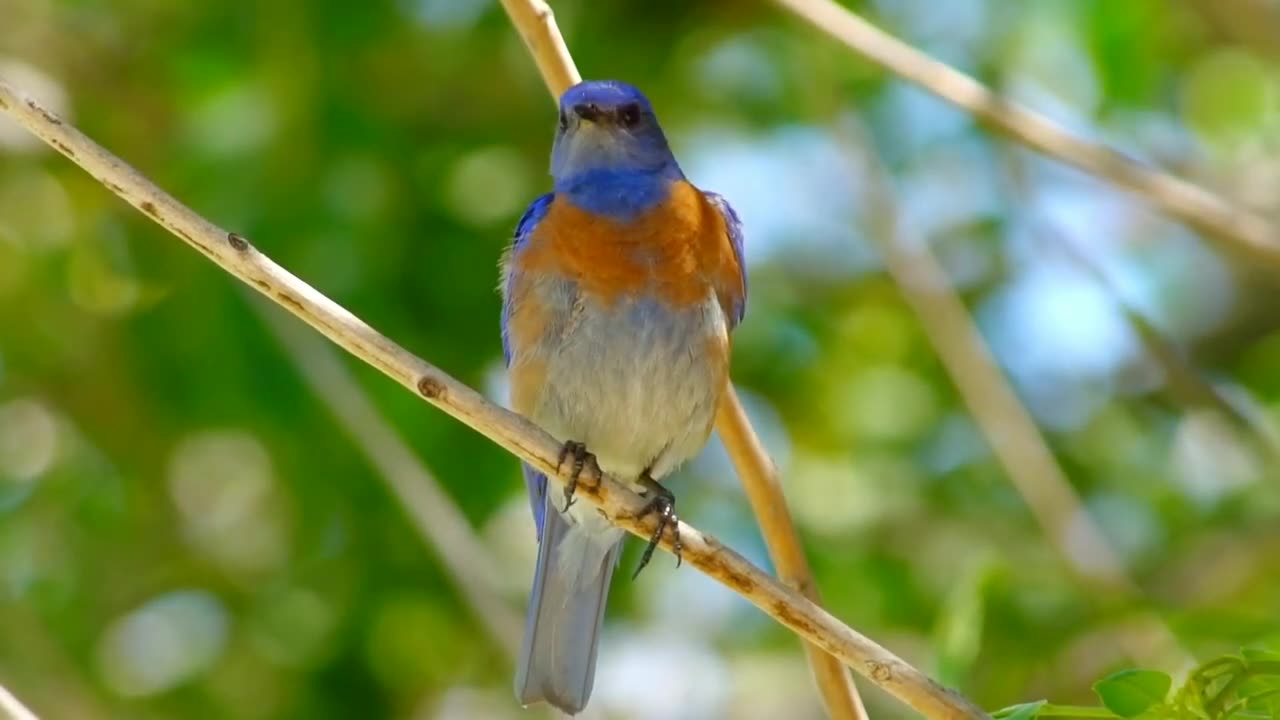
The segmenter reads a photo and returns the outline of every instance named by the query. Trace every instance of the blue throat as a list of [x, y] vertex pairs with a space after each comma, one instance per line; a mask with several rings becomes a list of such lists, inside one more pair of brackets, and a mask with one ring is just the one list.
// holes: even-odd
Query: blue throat
[[619, 168], [596, 168], [576, 172], [565, 177], [555, 179], [554, 187], [557, 194], [562, 195], [575, 205], [590, 212], [621, 221], [632, 220], [667, 198], [673, 182], [683, 179], [683, 174], [674, 163], [655, 170], [643, 170]]

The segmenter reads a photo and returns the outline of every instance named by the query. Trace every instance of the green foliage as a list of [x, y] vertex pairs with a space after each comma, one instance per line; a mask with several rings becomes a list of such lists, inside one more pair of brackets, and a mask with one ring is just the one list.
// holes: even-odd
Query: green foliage
[[1020, 704], [1004, 708], [992, 713], [992, 717], [998, 720], [1033, 720], [1040, 716], [1040, 712], [1048, 705], [1046, 699], [1033, 702]]
[[1221, 657], [1203, 664], [1190, 673], [1181, 686], [1171, 693], [1172, 679], [1165, 673], [1151, 670], [1129, 669], [1117, 672], [1095, 683], [1094, 687], [1103, 707], [1054, 705], [1044, 700], [1007, 707], [991, 714], [998, 719], [1034, 720], [1041, 718], [1140, 718], [1144, 720], [1272, 720], [1280, 715], [1280, 654], [1268, 650], [1246, 649], [1239, 654]]
[[1133, 669], [1121, 671], [1111, 675], [1094, 684], [1094, 690], [1101, 699], [1104, 706], [1120, 717], [1129, 718], [1141, 715], [1164, 701], [1172, 685], [1172, 678], [1163, 672]]
[[[1156, 214], [1129, 194], [1037, 157], [761, 1], [549, 0], [584, 74], [629, 80], [648, 92], [691, 181], [726, 195], [745, 220], [751, 299], [734, 341], [733, 376], [772, 454], [828, 610], [987, 708], [1040, 696], [1110, 714], [1090, 692], [1098, 676], [1132, 664], [1172, 672], [1177, 658], [1128, 658], [1119, 639], [1139, 613], [1166, 624], [1187, 652], [1202, 658], [1280, 638], [1280, 472], [1266, 431], [1280, 414], [1280, 299], [1273, 273]], [[253, 304], [257, 297], [53, 152], [0, 123], [0, 679], [49, 719], [162, 720], [527, 719], [510, 694], [512, 666], [369, 461], [308, 388]], [[210, 220], [246, 236], [271, 257], [393, 339], [497, 399], [503, 392], [496, 262], [526, 204], [545, 190], [555, 110], [524, 48], [494, 0], [269, 0], [0, 0], [0, 75], [54, 103], [80, 128]], [[842, 4], [1064, 125], [1277, 218], [1280, 77], [1273, 4], [1254, 0], [854, 0]], [[594, 700], [610, 720], [821, 718], [798, 642], [747, 604], [686, 569], [658, 562], [636, 582], [614, 582]], [[934, 249], [1075, 491], [1143, 593], [1123, 595], [1090, 581], [1096, 562], [1064, 506], [1045, 529], [994, 453], [1023, 450], [978, 432], [966, 399], [875, 253], [862, 179], [849, 166], [842, 120], [860, 117], [893, 175], [905, 230]], [[348, 363], [384, 421], [411, 445], [488, 546], [513, 613], [521, 613], [532, 570], [533, 531], [516, 461], [377, 373]], [[714, 446], [672, 480], [682, 516], [763, 565], [768, 556], [724, 454]], [[1268, 659], [1244, 654], [1176, 684], [1164, 705], [1267, 715], [1278, 701]], [[1258, 425], [1227, 418], [1202, 385], [1185, 383], [1170, 360], [1188, 364]], [[1157, 351], [1144, 345], [1121, 300], [1171, 342]], [[884, 693], [866, 693], [876, 720], [912, 717]], [[1106, 283], [1080, 263], [1068, 244], [1095, 261]], [[1046, 718], [1063, 706], [1023, 706]]]

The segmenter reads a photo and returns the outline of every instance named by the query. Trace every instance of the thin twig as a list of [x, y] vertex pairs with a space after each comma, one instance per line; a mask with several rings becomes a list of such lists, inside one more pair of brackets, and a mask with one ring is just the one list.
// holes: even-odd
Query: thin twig
[[1204, 407], [1219, 413], [1256, 442], [1258, 449], [1268, 454], [1271, 459], [1280, 459], [1280, 439], [1268, 416], [1241, 403], [1222, 388], [1205, 377], [1158, 327], [1130, 302], [1126, 300], [1102, 265], [1063, 233], [1046, 228], [1055, 238], [1056, 246], [1065, 251], [1066, 256], [1089, 275], [1103, 289], [1107, 292], [1130, 326], [1134, 329], [1149, 357], [1159, 366], [1169, 391], [1176, 401], [1191, 407]]
[[20, 687], [26, 704], [40, 708], [41, 715], [52, 718], [75, 718], [81, 720], [95, 720], [120, 716], [121, 707], [118, 701], [93, 673], [93, 669], [71, 657], [61, 637], [54, 638], [49, 618], [31, 606], [10, 603], [0, 615], [0, 637], [4, 639], [0, 651], [0, 674], [6, 675], [11, 687]]
[[[782, 581], [815, 603], [820, 602], [817, 587], [793, 523], [772, 462], [756, 436], [731, 383], [718, 411], [716, 426], [744, 487], [772, 560]], [[551, 9], [541, 0], [503, 0], [503, 5], [531, 53], [554, 100], [581, 77], [555, 22]], [[842, 663], [813, 645], [805, 644], [806, 654], [829, 716], [836, 720], [867, 720], [867, 714], [852, 678]]]
[[[773, 563], [781, 581], [815, 603], [821, 603], [820, 594], [801, 544], [777, 476], [776, 468], [753, 429], [734, 390], [730, 387], [722, 400], [716, 420], [716, 428], [735, 467], [758, 523]], [[828, 713], [835, 720], [865, 720], [868, 716], [852, 679], [842, 663], [812, 644], [805, 644], [805, 651]]]
[[[94, 176], [106, 187], [223, 268], [274, 301], [365, 362], [563, 485], [567, 479], [556, 465], [561, 444], [531, 422], [486, 400], [481, 394], [399, 346], [274, 262], [240, 235], [223, 230], [185, 206], [43, 106], [0, 82], [0, 110]], [[684, 561], [736, 592], [806, 640], [815, 643], [926, 716], [933, 718], [983, 718], [987, 715], [960, 694], [940, 686], [895, 655], [849, 627], [795, 591], [782, 585], [738, 554], [690, 526], [679, 523]], [[596, 507], [614, 524], [640, 537], [649, 537], [657, 526], [643, 499], [608, 475], [597, 482], [580, 482], [576, 496]], [[670, 553], [671, 533], [660, 544]]]
[[542, 0], [502, 0], [502, 4], [510, 19], [524, 41], [553, 97], [558, 99], [565, 90], [581, 81], [581, 77], [555, 21], [554, 14], [549, 5]]
[[[861, 205], [869, 210], [870, 236], [876, 244], [888, 270], [915, 313], [944, 366], [995, 455], [1052, 544], [1074, 572], [1096, 588], [1129, 600], [1140, 600], [1142, 592], [1129, 576], [1124, 564], [1086, 510], [1032, 418], [998, 368], [977, 327], [940, 264], [923, 239], [905, 236], [898, 220], [897, 202], [890, 177], [875, 155], [872, 142], [854, 121], [844, 132], [853, 138], [848, 144], [862, 175], [866, 192]], [[1144, 631], [1140, 636], [1120, 638], [1132, 658], [1156, 667], [1173, 665], [1178, 671], [1196, 664], [1165, 625], [1153, 617], [1141, 623]]]
[[523, 623], [503, 597], [498, 566], [455, 503], [390, 424], [386, 422], [340, 361], [330, 346], [271, 308], [255, 300], [253, 304], [317, 398], [321, 400], [340, 425], [376, 469], [461, 592], [479, 623], [488, 630], [492, 640], [514, 660], [517, 656]]
[[1138, 194], [1160, 210], [1275, 267], [1280, 267], [1280, 239], [1269, 221], [1231, 203], [1198, 186], [1145, 165], [1109, 147], [1074, 136], [1045, 117], [1000, 96], [977, 81], [880, 30], [832, 0], [775, 0], [778, 4], [876, 64], [954, 104], [1012, 138], [1036, 150]]
[[[1201, 407], [1214, 410], [1252, 438], [1258, 449], [1273, 460], [1280, 459], [1280, 431], [1265, 411], [1261, 411], [1246, 399], [1232, 397], [1227, 391], [1204, 376], [1185, 356], [1173, 341], [1124, 295], [1103, 264], [1072, 238], [1047, 223], [1038, 223], [1036, 231], [1051, 234], [1053, 247], [1059, 250], [1077, 266], [1088, 274], [1099, 287], [1106, 291], [1139, 338], [1147, 354], [1160, 368], [1170, 395], [1176, 402], [1192, 407]], [[1028, 191], [1025, 164], [1018, 153], [1007, 153], [1004, 165], [1011, 179], [1017, 207], [1027, 207]]]
[[27, 708], [10, 692], [2, 685], [0, 685], [0, 720], [38, 720], [37, 716]]
[[1193, 0], [1189, 4], [1209, 28], [1215, 39], [1226, 45], [1245, 44], [1252, 50], [1273, 58], [1280, 52], [1280, 15], [1272, 5], [1265, 0]]

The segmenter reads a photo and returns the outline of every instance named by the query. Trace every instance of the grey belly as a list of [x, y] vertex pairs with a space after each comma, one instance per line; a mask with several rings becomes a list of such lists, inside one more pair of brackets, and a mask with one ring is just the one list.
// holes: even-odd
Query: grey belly
[[559, 439], [584, 442], [606, 472], [632, 479], [648, 469], [654, 478], [662, 477], [702, 448], [710, 432], [725, 377], [724, 363], [713, 355], [713, 338], [723, 338], [727, 331], [720, 307], [709, 297], [707, 302], [695, 308], [674, 310], [654, 300], [627, 301], [607, 310], [579, 309], [554, 347], [543, 348], [547, 359], [547, 383], [533, 418]]

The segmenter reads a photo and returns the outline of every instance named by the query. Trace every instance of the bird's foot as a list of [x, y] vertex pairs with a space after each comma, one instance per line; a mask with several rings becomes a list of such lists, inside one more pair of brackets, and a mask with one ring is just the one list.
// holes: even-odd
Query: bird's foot
[[647, 471], [639, 478], [639, 483], [644, 486], [646, 495], [653, 496], [642, 511], [641, 516], [653, 513], [657, 515], [657, 525], [633, 575], [633, 580], [647, 566], [666, 529], [670, 526], [673, 536], [672, 551], [676, 558], [678, 568], [682, 562], [682, 546], [679, 533], [679, 520], [675, 510], [675, 497], [673, 493], [656, 481], [652, 479]]
[[569, 478], [564, 489], [565, 504], [561, 512], [567, 512], [575, 501], [574, 496], [584, 469], [589, 469], [589, 474], [597, 483], [601, 476], [601, 471], [594, 455], [588, 451], [584, 444], [576, 441], [566, 441], [563, 445], [559, 454], [556, 469], [560, 473], [567, 461], [572, 461]]

